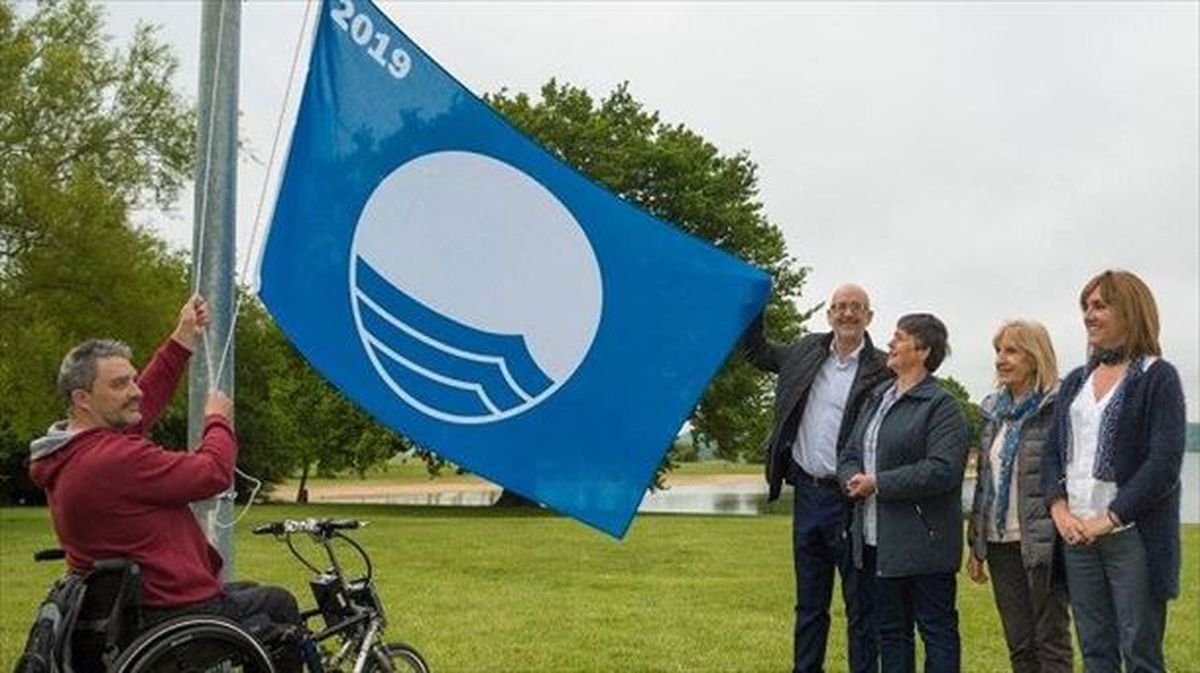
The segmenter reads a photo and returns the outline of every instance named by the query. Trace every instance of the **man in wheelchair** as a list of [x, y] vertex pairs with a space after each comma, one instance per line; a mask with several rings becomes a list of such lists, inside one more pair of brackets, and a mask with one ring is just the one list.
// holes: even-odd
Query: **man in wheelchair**
[[167, 405], [210, 318], [205, 301], [198, 294], [184, 304], [175, 330], [153, 356], [140, 376], [132, 365], [130, 348], [115, 340], [89, 340], [73, 348], [63, 360], [56, 381], [68, 404], [67, 418], [52, 425], [45, 436], [31, 442], [30, 475], [46, 491], [54, 529], [73, 573], [88, 573], [99, 560], [125, 558], [140, 565], [143, 629], [180, 615], [205, 614], [231, 618], [268, 641], [281, 653], [277, 669], [299, 671], [300, 659], [297, 648], [277, 645], [288, 641], [301, 622], [296, 599], [284, 588], [247, 583], [221, 584], [222, 559], [208, 541], [188, 505], [226, 491], [231, 483], [238, 448], [232, 422], [233, 402], [220, 391], [210, 391], [206, 403], [202, 441], [194, 452], [166, 450], [147, 438], [147, 431]]

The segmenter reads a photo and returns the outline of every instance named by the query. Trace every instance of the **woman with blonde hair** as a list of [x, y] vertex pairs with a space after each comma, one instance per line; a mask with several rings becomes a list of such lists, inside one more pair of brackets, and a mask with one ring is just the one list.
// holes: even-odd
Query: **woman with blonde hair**
[[1180, 548], [1180, 473], [1185, 441], [1185, 402], [1179, 375], [1174, 367], [1160, 357], [1158, 308], [1147, 285], [1128, 271], [1104, 271], [1086, 283], [1079, 297], [1089, 346], [1089, 363], [1071, 372], [1062, 383], [1049, 442], [1043, 454], [1042, 485], [1056, 528], [1065, 541], [1064, 558], [1069, 594], [1085, 670], [1090, 673], [1113, 671], [1164, 671], [1163, 642], [1166, 625], [1166, 602], [1179, 594]]
[[982, 402], [984, 422], [981, 434], [975, 495], [968, 527], [969, 556], [966, 564], [969, 577], [977, 583], [987, 583], [990, 570], [995, 601], [1000, 615], [1014, 673], [1071, 672], [1072, 660], [1066, 583], [1056, 554], [1057, 538], [1054, 524], [1044, 503], [1040, 481], [1042, 458], [1053, 418], [1058, 382], [1056, 358], [1048, 332], [1040, 323], [1016, 320], [1003, 323], [993, 338], [998, 389]]

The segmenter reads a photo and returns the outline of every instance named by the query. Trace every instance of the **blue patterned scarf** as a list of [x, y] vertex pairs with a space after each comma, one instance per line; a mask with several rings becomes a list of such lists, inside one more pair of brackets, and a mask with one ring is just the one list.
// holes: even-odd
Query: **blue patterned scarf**
[[[999, 468], [1000, 484], [997, 492], [986, 495], [988, 502], [995, 498], [994, 521], [998, 536], [1002, 538], [1005, 533], [1011, 485], [1019, 447], [1021, 433], [1024, 423], [1035, 414], [1045, 394], [1039, 391], [1032, 392], [1018, 403], [1006, 386], [999, 393], [994, 413], [997, 420], [1002, 424], [1008, 422], [1008, 427], [1002, 449]], [[989, 479], [985, 485], [987, 491], [994, 489], [993, 480]]]

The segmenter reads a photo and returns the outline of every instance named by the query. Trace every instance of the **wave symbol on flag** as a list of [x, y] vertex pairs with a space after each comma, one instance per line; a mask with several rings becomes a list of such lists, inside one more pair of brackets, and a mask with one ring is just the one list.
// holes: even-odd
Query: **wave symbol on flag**
[[431, 310], [387, 281], [360, 257], [356, 261], [356, 285], [354, 293], [364, 339], [377, 369], [396, 393], [430, 415], [453, 417], [457, 420], [494, 418], [531, 402], [555, 383], [536, 364], [522, 336], [491, 333], [464, 325]]
[[428, 417], [455, 424], [481, 424], [499, 421], [521, 414], [544, 402], [570, 381], [592, 345], [602, 312], [602, 286], [597, 259], [579, 223], [553, 193], [518, 168], [484, 155], [459, 150], [426, 154], [401, 164], [379, 182], [360, 212], [348, 259], [349, 297], [363, 351], [380, 380], [403, 403]]

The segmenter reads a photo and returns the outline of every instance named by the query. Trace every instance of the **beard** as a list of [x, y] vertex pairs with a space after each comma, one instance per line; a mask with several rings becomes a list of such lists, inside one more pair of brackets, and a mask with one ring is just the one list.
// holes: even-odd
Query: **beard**
[[141, 421], [140, 404], [128, 404], [113, 412], [104, 414], [101, 418], [108, 427], [119, 430], [123, 430]]

